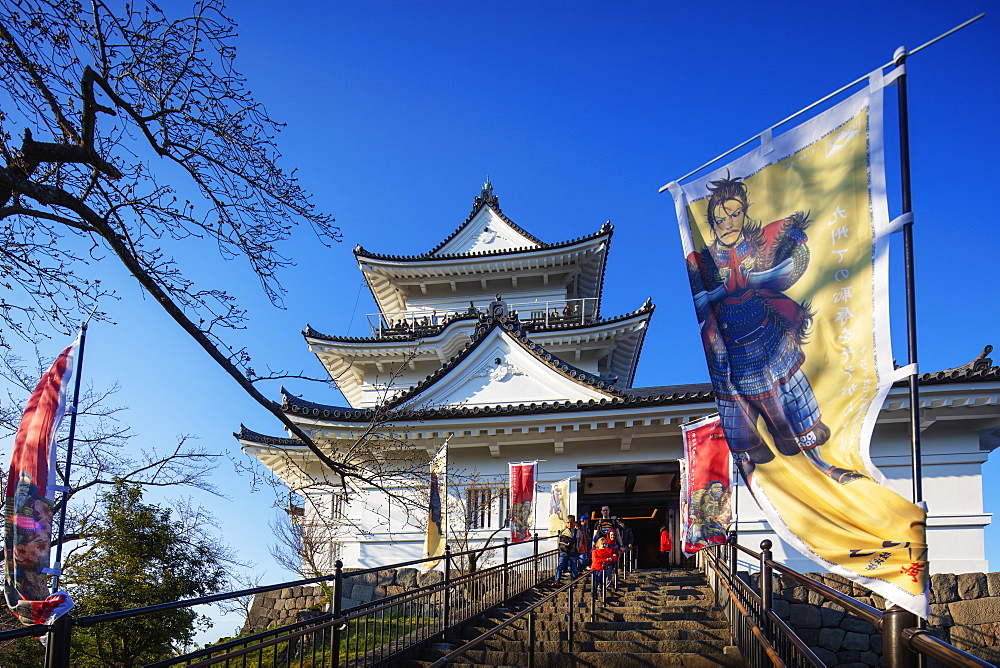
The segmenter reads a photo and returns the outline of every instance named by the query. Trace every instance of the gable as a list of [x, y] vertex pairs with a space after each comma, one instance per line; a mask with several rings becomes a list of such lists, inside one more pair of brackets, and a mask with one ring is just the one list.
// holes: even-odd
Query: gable
[[515, 249], [534, 248], [539, 247], [539, 243], [513, 227], [490, 206], [482, 206], [476, 214], [464, 225], [462, 229], [443, 245], [431, 254], [435, 256], [475, 253], [490, 253]]
[[502, 328], [497, 327], [485, 335], [484, 339], [469, 354], [423, 391], [405, 402], [404, 406], [411, 409], [465, 406], [481, 406], [556, 403], [597, 400], [616, 397], [614, 393], [601, 390], [557, 370], [534, 354]]

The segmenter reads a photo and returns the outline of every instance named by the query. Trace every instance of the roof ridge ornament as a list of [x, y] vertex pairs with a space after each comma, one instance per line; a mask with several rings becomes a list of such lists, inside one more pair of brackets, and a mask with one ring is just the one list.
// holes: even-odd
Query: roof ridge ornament
[[503, 300], [501, 295], [497, 294], [484, 313], [479, 314], [479, 319], [472, 339], [477, 340], [486, 334], [495, 322], [499, 324], [508, 331], [516, 335], [523, 335], [523, 329], [517, 311], [509, 309], [508, 304]]
[[489, 199], [493, 194], [493, 186], [490, 179], [489, 175], [487, 173], [481, 192], [480, 196], [484, 201]]
[[950, 369], [945, 370], [940, 373], [958, 376], [964, 373], [980, 373], [988, 371], [993, 367], [993, 360], [987, 356], [993, 351], [993, 345], [986, 345], [983, 351], [974, 359], [966, 364]]

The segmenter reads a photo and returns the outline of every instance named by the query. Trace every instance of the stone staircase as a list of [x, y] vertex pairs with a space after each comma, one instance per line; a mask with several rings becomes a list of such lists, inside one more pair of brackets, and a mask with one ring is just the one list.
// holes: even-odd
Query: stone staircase
[[[576, 590], [573, 653], [567, 651], [566, 598], [564, 594], [536, 611], [534, 666], [541, 668], [571, 666], [621, 668], [667, 666], [743, 666], [742, 658], [729, 645], [728, 625], [723, 612], [714, 610], [712, 596], [702, 573], [696, 570], [645, 570], [631, 574], [626, 582], [619, 578], [618, 590], [610, 590], [605, 604], [598, 601], [594, 621], [590, 621], [590, 590]], [[528, 665], [527, 621], [523, 619], [495, 635], [478, 648], [470, 651], [448, 666], [475, 666], [520, 667]], [[456, 647], [490, 629], [554, 590], [554, 586], [548, 585], [533, 590], [507, 608], [496, 612], [463, 629], [461, 638], [451, 639], [450, 646]], [[436, 646], [425, 651], [420, 661], [406, 662], [411, 666], [425, 666], [447, 652], [444, 646]]]

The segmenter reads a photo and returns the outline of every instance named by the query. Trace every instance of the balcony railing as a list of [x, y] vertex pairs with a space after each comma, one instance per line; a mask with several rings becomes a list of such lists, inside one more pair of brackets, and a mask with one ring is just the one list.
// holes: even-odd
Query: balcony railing
[[[463, 309], [450, 305], [441, 305], [437, 308], [432, 305], [425, 305], [415, 310], [366, 314], [374, 338], [382, 338], [392, 336], [425, 336], [435, 334], [454, 317], [469, 314], [471, 309], [481, 313], [487, 313], [489, 306], [472, 304]], [[521, 322], [527, 325], [537, 327], [564, 326], [590, 324], [597, 320], [598, 298], [577, 298], [557, 300], [506, 302], [507, 308], [512, 311], [516, 311]]]

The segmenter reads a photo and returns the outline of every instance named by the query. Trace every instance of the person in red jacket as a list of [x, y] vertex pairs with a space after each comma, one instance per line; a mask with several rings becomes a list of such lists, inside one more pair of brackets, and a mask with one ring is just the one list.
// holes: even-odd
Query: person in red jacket
[[615, 563], [618, 557], [617, 552], [614, 548], [608, 547], [608, 540], [602, 536], [597, 539], [596, 547], [591, 554], [591, 568], [594, 572], [594, 579], [592, 585], [592, 596], [596, 596], [599, 589], [603, 581], [605, 567]]
[[662, 525], [660, 529], [660, 566], [665, 567], [668, 565], [670, 552], [672, 551], [672, 541], [666, 525]]

